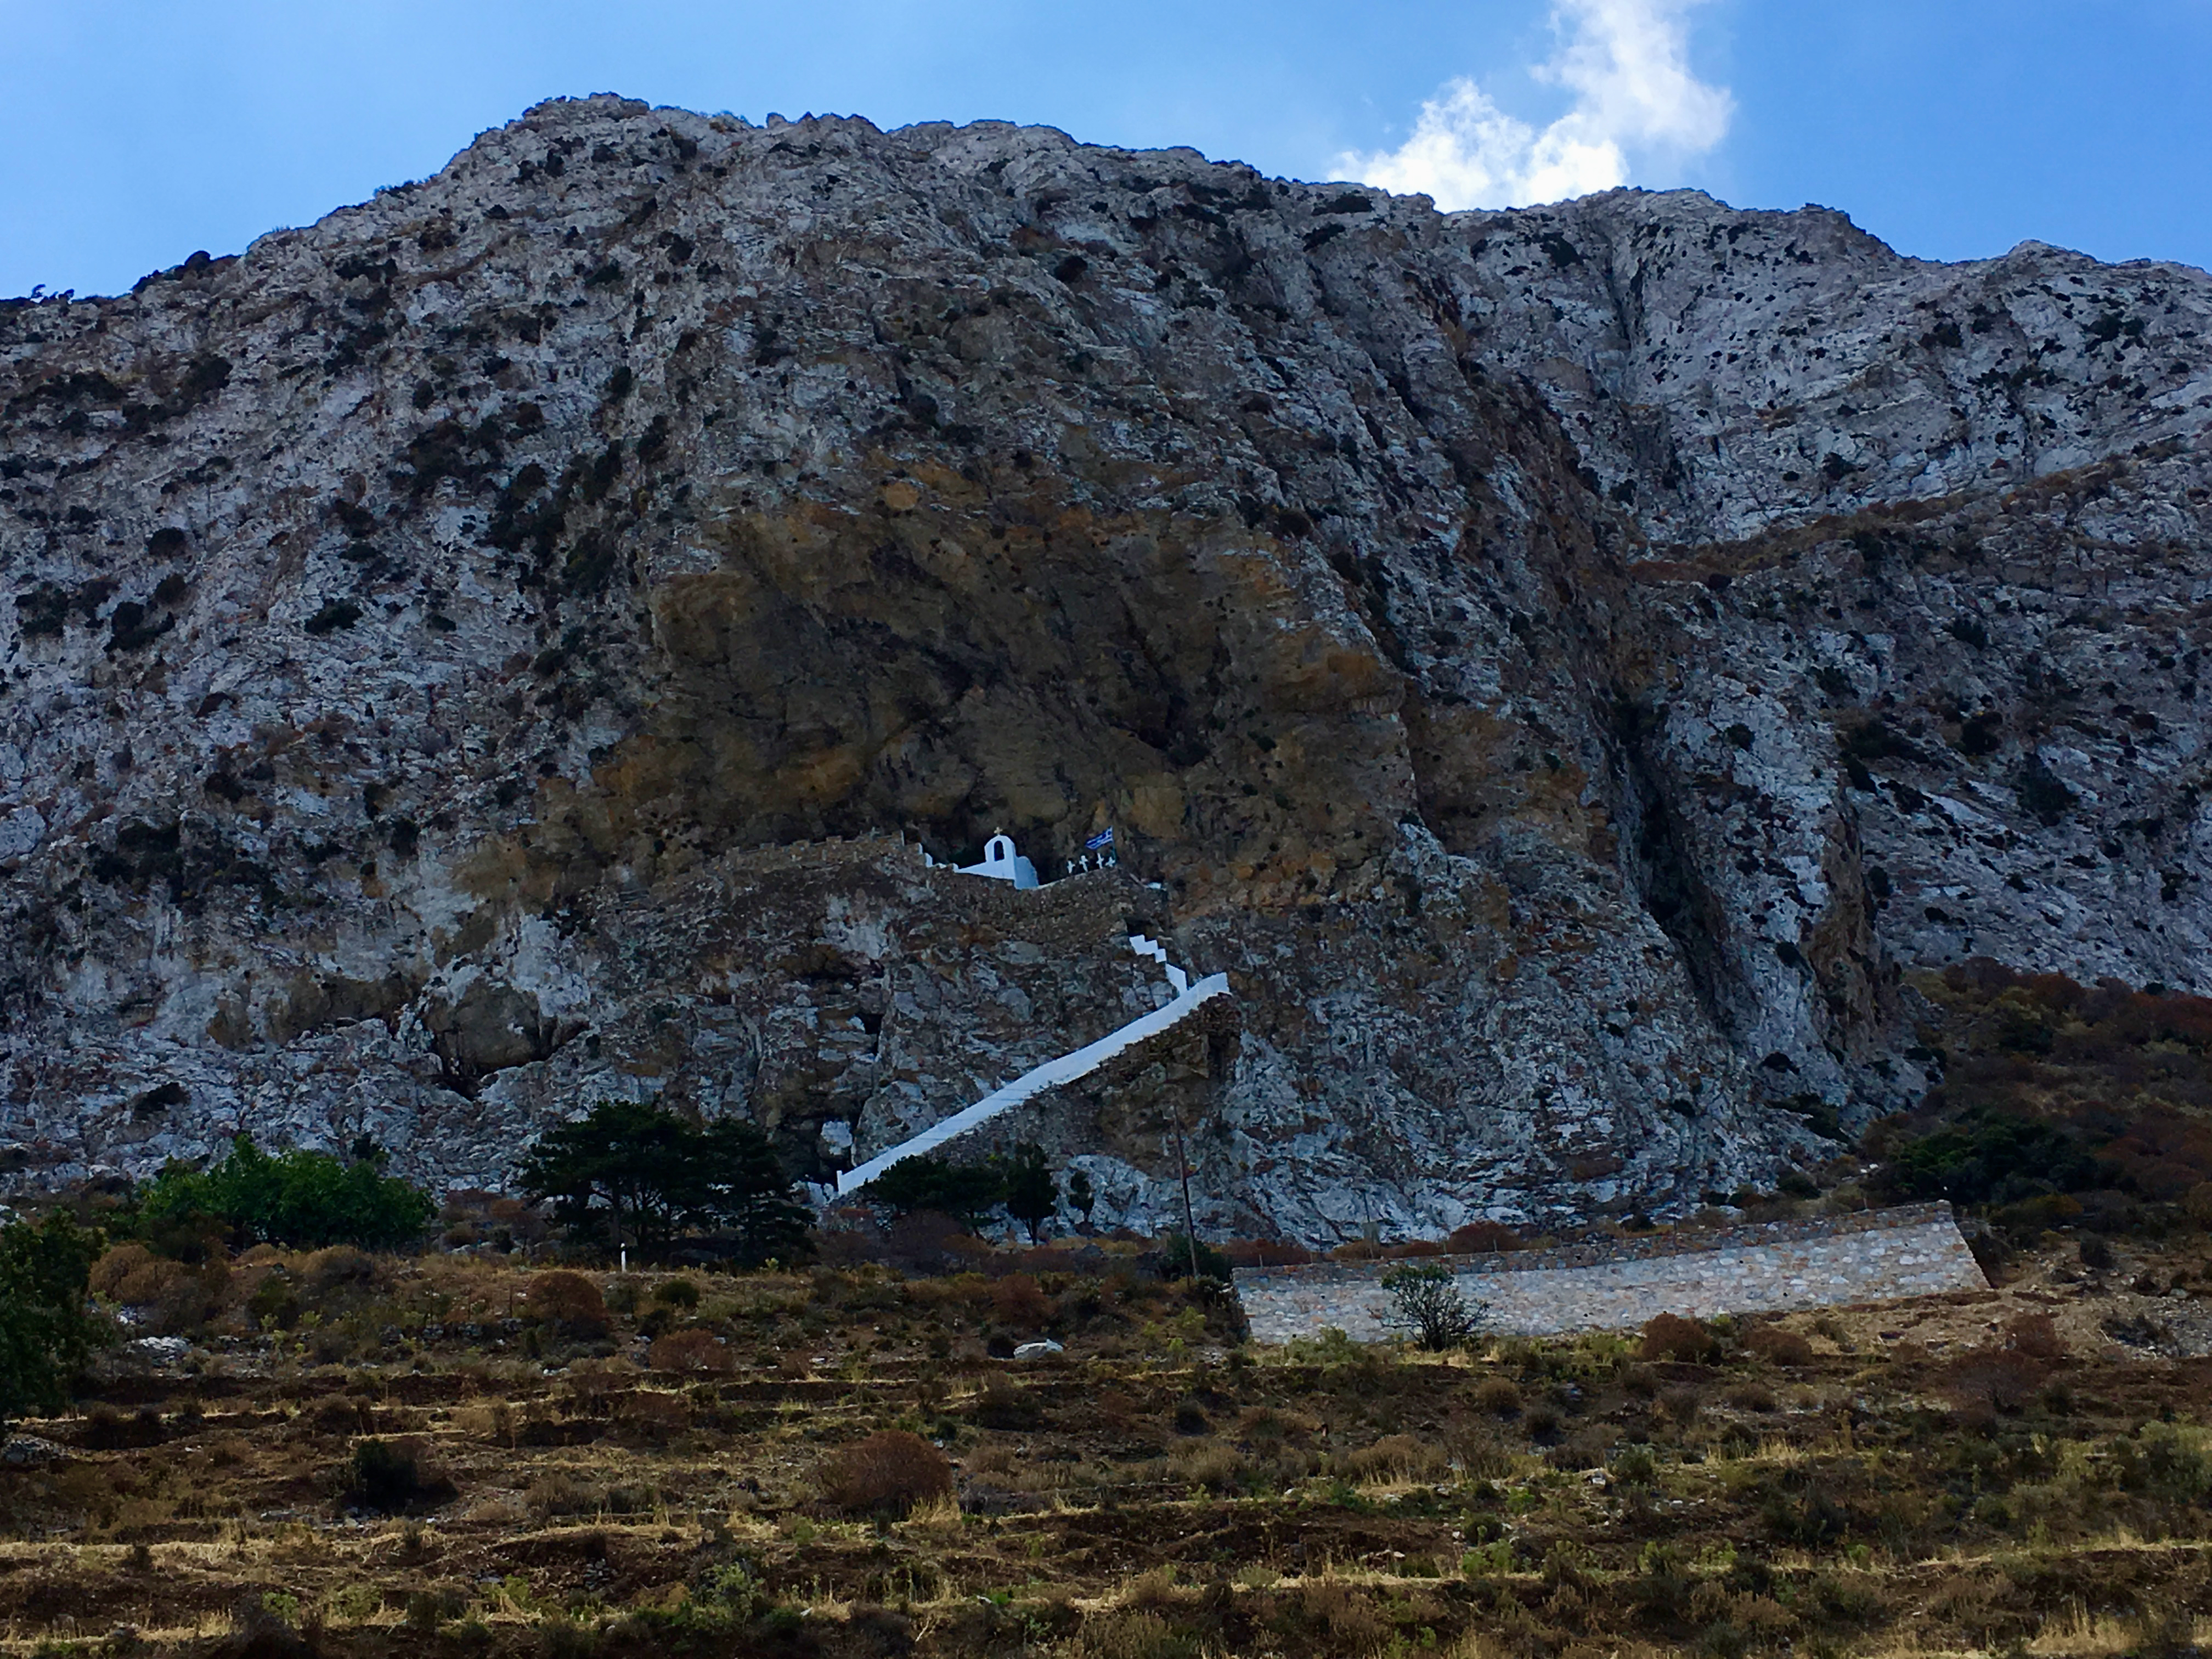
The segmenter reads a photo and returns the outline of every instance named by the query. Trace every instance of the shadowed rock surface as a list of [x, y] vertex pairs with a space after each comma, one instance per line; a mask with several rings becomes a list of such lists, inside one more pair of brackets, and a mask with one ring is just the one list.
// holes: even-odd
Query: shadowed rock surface
[[[2212, 536], [2212, 279], [2172, 264], [2108, 266], [2036, 244], [1976, 265], [1905, 260], [1828, 210], [1739, 214], [1695, 194], [1616, 191], [1549, 210], [1449, 215], [1362, 187], [1291, 185], [1189, 153], [1091, 149], [1048, 130], [810, 120], [763, 128], [605, 98], [542, 106], [426, 180], [104, 300], [8, 304], [0, 321], [0, 1161], [23, 1182], [149, 1169], [235, 1133], [337, 1146], [367, 1134], [419, 1178], [496, 1187], [536, 1127], [610, 1095], [757, 1117], [809, 1175], [891, 1142], [1151, 1005], [1132, 928], [1236, 986], [1236, 1020], [1172, 1038], [1055, 1123], [1101, 1185], [1100, 1222], [1174, 1213], [1164, 1112], [1184, 1115], [1211, 1224], [1334, 1237], [1685, 1206], [1825, 1155], [1810, 1121], [1856, 1124], [1925, 1091], [1910, 974], [1975, 954], [2026, 969], [2204, 989], [2207, 851], [2199, 686]], [[1029, 895], [923, 867], [911, 843], [966, 862], [1002, 827], [1052, 876], [1111, 823], [1124, 864]]]

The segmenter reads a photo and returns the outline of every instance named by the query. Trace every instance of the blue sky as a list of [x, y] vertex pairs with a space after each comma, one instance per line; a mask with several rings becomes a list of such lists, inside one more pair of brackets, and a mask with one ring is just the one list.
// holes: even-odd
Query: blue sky
[[861, 113], [886, 126], [921, 119], [996, 118], [1054, 125], [1085, 140], [1136, 146], [1183, 144], [1294, 178], [1348, 177], [1494, 198], [1620, 176], [1652, 188], [1691, 184], [1745, 207], [1834, 206], [1907, 253], [1948, 259], [1989, 255], [2031, 237], [2116, 258], [2160, 256], [2212, 266], [2212, 0], [1462, 0], [1462, 3], [1117, 0], [1109, 6], [1038, 0], [665, 0], [651, 6], [563, 0], [261, 0], [0, 1], [0, 294], [114, 291], [200, 247], [220, 253], [437, 167], [474, 136], [545, 96], [604, 90], [708, 111]]

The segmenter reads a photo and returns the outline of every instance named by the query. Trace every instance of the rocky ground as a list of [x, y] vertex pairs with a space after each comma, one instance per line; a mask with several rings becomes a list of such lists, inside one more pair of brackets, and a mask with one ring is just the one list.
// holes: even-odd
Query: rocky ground
[[[1094, 1158], [1108, 1221], [1167, 1215], [1166, 1105], [1192, 1123], [1208, 1222], [1315, 1240], [1643, 1209], [1663, 1216], [1826, 1158], [1832, 1135], [1917, 1100], [1934, 1079], [1911, 973], [1963, 959], [2182, 990], [2207, 988], [2199, 677], [2212, 495], [2212, 278], [2178, 265], [2107, 266], [2035, 244], [1978, 265], [1905, 260], [1828, 211], [1737, 213], [1697, 195], [1615, 192], [1540, 211], [1450, 215], [1364, 188], [1285, 184], [1193, 155], [1090, 149], [1047, 130], [714, 119], [605, 98], [541, 106], [425, 180], [107, 299], [9, 302], [0, 341], [0, 1160], [27, 1182], [143, 1170], [238, 1131], [335, 1146], [367, 1136], [429, 1182], [496, 1188], [532, 1126], [599, 1097], [654, 1096], [775, 1126], [796, 1169], [816, 1175], [1117, 1024], [1152, 994], [1121, 936], [1141, 928], [1236, 988], [1236, 1020], [1175, 1043], [1076, 1113], [1063, 1150]], [[1002, 827], [1053, 876], [1111, 823], [1122, 866], [1027, 896], [922, 869], [912, 848], [966, 862]]]

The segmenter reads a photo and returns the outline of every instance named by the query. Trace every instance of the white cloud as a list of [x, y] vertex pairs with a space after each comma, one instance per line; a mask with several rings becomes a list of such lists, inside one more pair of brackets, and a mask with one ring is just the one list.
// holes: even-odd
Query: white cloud
[[1729, 92], [1698, 80], [1688, 69], [1683, 11], [1698, 0], [1557, 0], [1551, 21], [1564, 39], [1557, 54], [1532, 71], [1539, 79], [1569, 88], [1575, 99], [1568, 112], [1540, 130], [1502, 111], [1471, 78], [1455, 78], [1426, 103], [1407, 143], [1394, 151], [1344, 154], [1336, 163], [1345, 174], [1400, 193], [1426, 193], [1446, 210], [1554, 201], [1628, 183], [1630, 150], [1685, 156], [1707, 152], [1725, 136], [1734, 106]]

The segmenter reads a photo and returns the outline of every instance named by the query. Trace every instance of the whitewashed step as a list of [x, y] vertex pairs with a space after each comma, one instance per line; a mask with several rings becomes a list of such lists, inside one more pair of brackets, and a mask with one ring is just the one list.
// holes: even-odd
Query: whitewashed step
[[[1084, 1048], [1045, 1062], [912, 1138], [837, 1176], [838, 1194], [853, 1193], [904, 1158], [929, 1152], [1042, 1092], [1080, 1079], [1128, 1048], [1175, 1025], [1213, 998], [1229, 994], [1227, 975], [1217, 973], [1188, 986], [1166, 1005], [1124, 1025]], [[1170, 977], [1180, 985], [1184, 975], [1170, 969]]]

